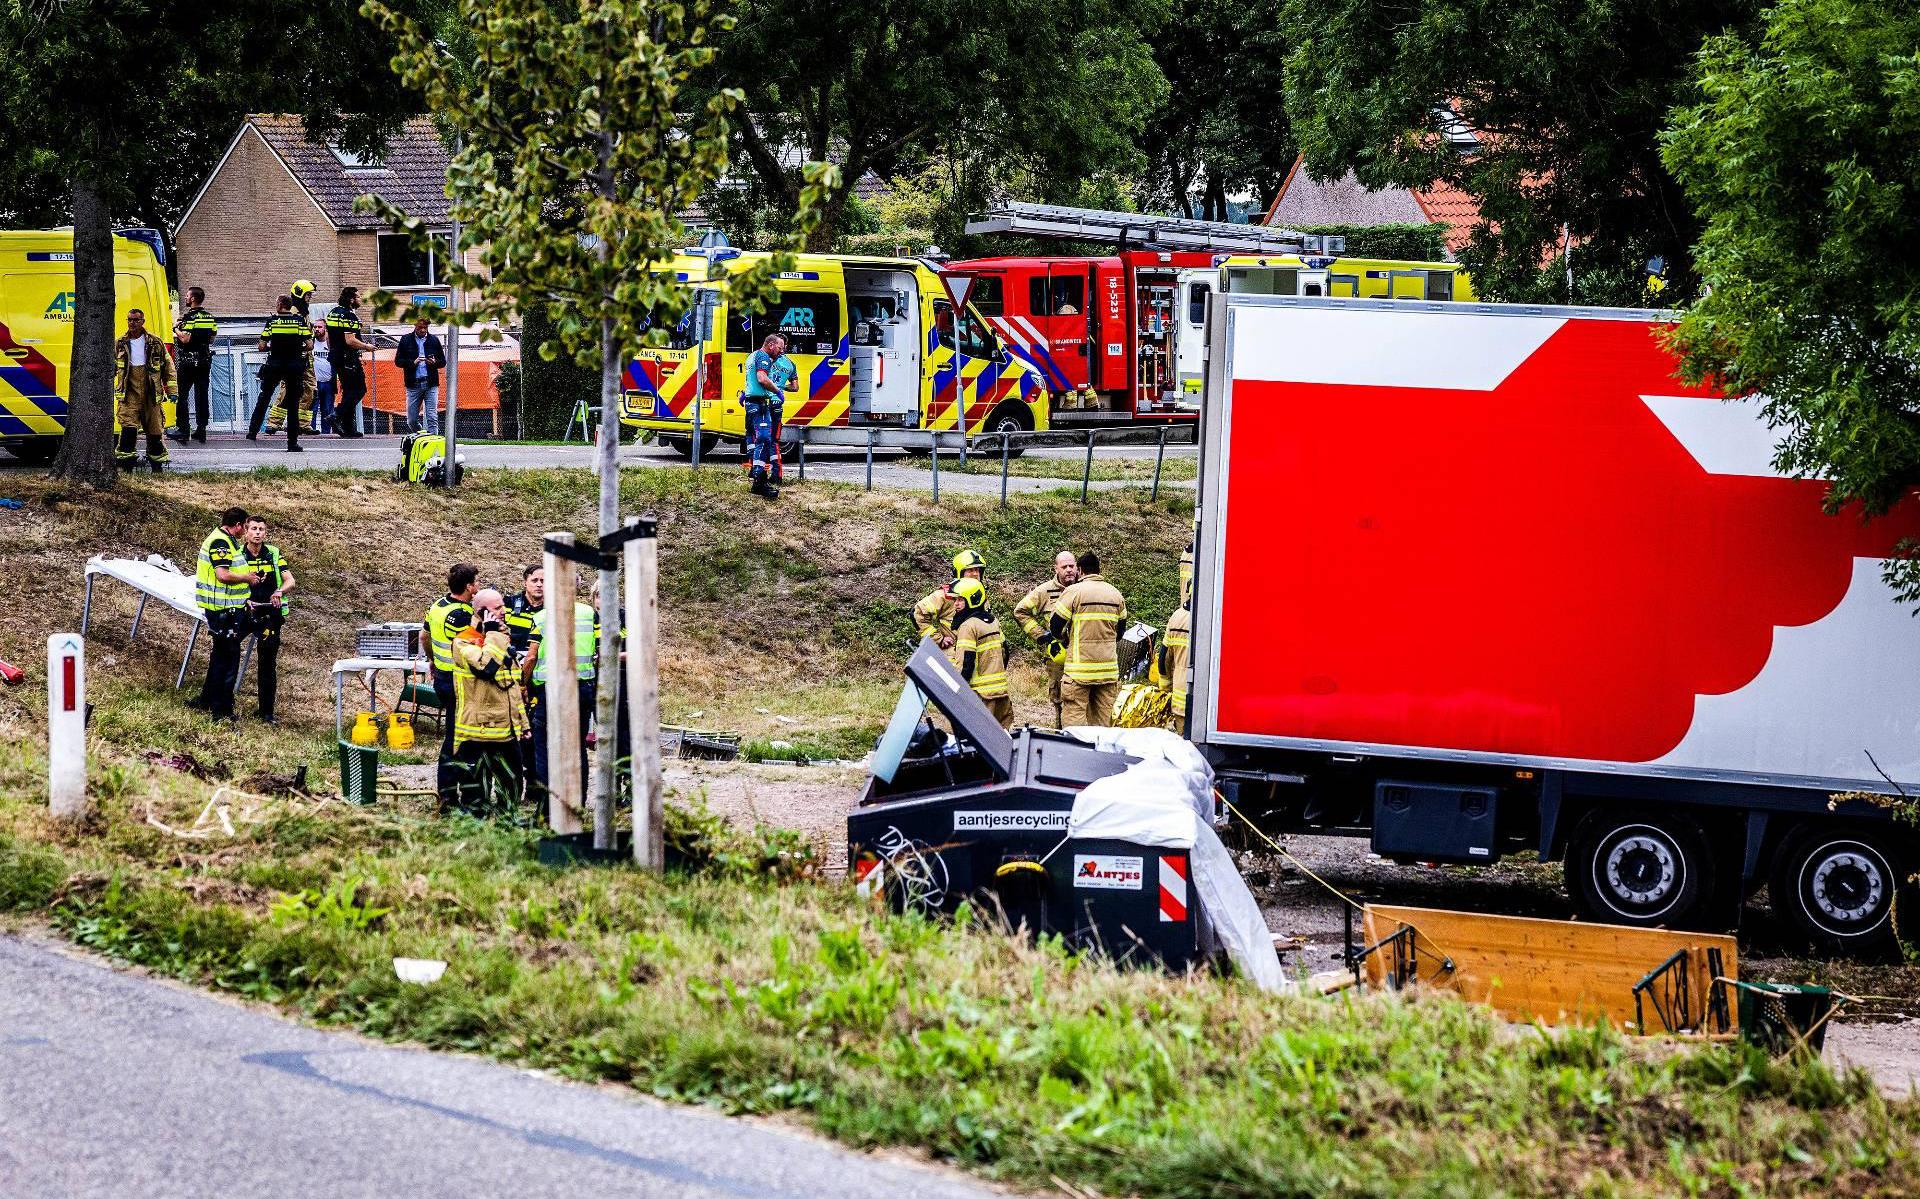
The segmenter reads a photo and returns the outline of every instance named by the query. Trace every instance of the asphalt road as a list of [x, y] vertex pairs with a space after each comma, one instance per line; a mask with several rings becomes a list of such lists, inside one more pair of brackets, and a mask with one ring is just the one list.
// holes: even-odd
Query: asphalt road
[[[247, 441], [241, 435], [214, 433], [207, 444], [169, 445], [173, 469], [245, 472], [270, 467], [391, 471], [400, 462], [399, 437], [367, 437], [351, 440], [317, 434], [302, 440], [303, 453], [287, 454], [282, 440]], [[469, 468], [592, 468], [594, 448], [587, 445], [505, 445], [476, 440], [460, 442], [459, 451]], [[867, 480], [863, 450], [809, 450], [806, 476], [860, 486]], [[907, 466], [897, 450], [877, 453], [873, 471], [873, 486], [893, 489], [930, 491], [931, 473], [924, 461]], [[622, 468], [686, 468], [685, 460], [660, 445], [622, 445], [618, 455]], [[941, 493], [999, 495], [999, 474], [965, 475], [941, 471]], [[1039, 492], [1078, 484], [1076, 480], [1014, 476], [1008, 479], [1009, 494]], [[1096, 448], [1096, 459], [1153, 457], [1155, 447], [1112, 446]], [[1085, 455], [1082, 450], [1047, 448], [1028, 451], [1031, 457], [1059, 458], [1076, 468]], [[741, 460], [736, 452], [724, 452], [711, 461], [713, 468], [739, 474]], [[1166, 450], [1168, 460], [1195, 457], [1196, 448], [1175, 446]], [[44, 470], [0, 454], [0, 468]], [[1093, 490], [1143, 485], [1137, 482], [1095, 481]], [[1194, 482], [1167, 479], [1162, 488], [1194, 488]]]
[[0, 1194], [10, 1199], [253, 1196], [343, 1197], [640, 1196], [758, 1199], [831, 1195], [839, 1199], [959, 1199], [996, 1193], [945, 1172], [852, 1153], [778, 1128], [663, 1105], [611, 1089], [570, 1084], [482, 1060], [390, 1047], [299, 1026], [267, 1013], [111, 968], [29, 938], [0, 935]]

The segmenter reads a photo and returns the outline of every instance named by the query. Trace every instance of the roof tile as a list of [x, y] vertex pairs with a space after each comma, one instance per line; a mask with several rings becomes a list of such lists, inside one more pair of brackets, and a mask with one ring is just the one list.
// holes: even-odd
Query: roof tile
[[338, 229], [374, 229], [386, 227], [379, 217], [355, 211], [354, 201], [363, 194], [375, 194], [429, 224], [446, 224], [450, 217], [444, 181], [451, 157], [430, 118], [412, 117], [389, 139], [379, 167], [349, 168], [326, 146], [309, 140], [300, 116], [284, 114], [254, 114], [248, 119]]

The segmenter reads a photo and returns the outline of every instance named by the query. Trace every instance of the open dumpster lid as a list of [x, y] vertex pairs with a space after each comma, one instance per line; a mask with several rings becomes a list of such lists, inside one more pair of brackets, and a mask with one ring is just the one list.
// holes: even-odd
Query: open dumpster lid
[[930, 703], [950, 722], [958, 739], [972, 746], [981, 754], [1001, 781], [1011, 778], [1015, 742], [934, 642], [923, 639], [905, 667], [908, 681], [873, 758], [872, 773], [890, 783], [901, 762], [926, 703]]

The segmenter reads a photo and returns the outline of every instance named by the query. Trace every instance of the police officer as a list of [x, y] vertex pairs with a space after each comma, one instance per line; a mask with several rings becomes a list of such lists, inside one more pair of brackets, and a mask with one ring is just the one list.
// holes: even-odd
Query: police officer
[[794, 374], [790, 365], [781, 366], [786, 347], [785, 339], [780, 334], [769, 334], [761, 348], [749, 355], [746, 365], [746, 385], [742, 399], [745, 419], [746, 440], [753, 494], [769, 500], [778, 498], [778, 454], [776, 438], [784, 401], [784, 391], [794, 387]]
[[375, 348], [361, 336], [365, 331], [355, 311], [360, 303], [357, 287], [342, 288], [338, 302], [326, 316], [329, 357], [333, 369], [336, 394], [333, 427], [335, 433], [348, 439], [362, 436], [358, 424], [360, 407], [367, 391], [366, 377], [360, 353]]
[[189, 305], [176, 327], [178, 394], [175, 440], [184, 445], [190, 438], [201, 443], [206, 443], [210, 411], [209, 391], [211, 370], [211, 346], [218, 329], [217, 322], [204, 306], [205, 294], [203, 287], [193, 286], [185, 291]]
[[1054, 558], [1052, 576], [1033, 587], [1019, 602], [1014, 609], [1016, 620], [1036, 645], [1046, 654], [1049, 683], [1049, 698], [1054, 710], [1055, 727], [1060, 727], [1062, 713], [1061, 684], [1064, 659], [1064, 646], [1054, 640], [1048, 625], [1049, 610], [1065, 589], [1078, 579], [1076, 557], [1072, 551], [1063, 549]]
[[290, 609], [289, 594], [296, 584], [296, 579], [279, 547], [267, 542], [268, 523], [265, 517], [255, 514], [249, 516], [239, 557], [244, 569], [257, 575], [251, 586], [247, 607], [250, 631], [255, 638], [259, 720], [268, 725], [276, 725], [275, 708], [277, 693], [277, 659], [285, 617]]
[[242, 646], [247, 632], [246, 606], [252, 586], [261, 580], [258, 572], [246, 568], [240, 560], [240, 541], [246, 530], [249, 515], [244, 508], [234, 506], [222, 513], [220, 526], [206, 536], [199, 550], [196, 571], [196, 598], [208, 626], [211, 643], [207, 675], [199, 693], [187, 706], [207, 711], [217, 721], [235, 719], [234, 704]]
[[[294, 312], [291, 295], [283, 295], [278, 298], [275, 315], [269, 319], [260, 336], [259, 346], [268, 356], [259, 373], [259, 391], [249, 425], [247, 440], [256, 441], [277, 387], [289, 397], [288, 403], [297, 409], [302, 380], [311, 369], [312, 330], [305, 319]], [[286, 419], [287, 452], [302, 452], [298, 442], [300, 423], [297, 418]]]
[[1082, 725], [1108, 726], [1120, 688], [1117, 648], [1119, 629], [1128, 617], [1125, 601], [1119, 590], [1100, 576], [1100, 560], [1090, 551], [1079, 556], [1076, 566], [1080, 578], [1062, 592], [1049, 611], [1049, 628], [1055, 639], [1065, 647], [1062, 688], [1063, 727]]
[[[553, 679], [551, 639], [555, 635], [567, 635], [568, 629], [555, 634], [551, 628], [552, 610], [544, 605], [535, 616], [524, 673], [530, 685], [529, 708], [532, 715], [533, 744], [531, 751], [533, 780], [543, 795], [549, 784], [551, 766], [546, 743], [547, 720], [551, 710], [547, 701], [549, 686], [564, 686], [566, 681]], [[575, 601], [571, 631], [575, 658], [575, 683], [578, 689], [582, 780], [587, 778], [586, 732], [597, 700], [597, 662], [600, 632], [596, 602]], [[597, 584], [589, 594], [597, 601]]]
[[431, 681], [442, 712], [442, 746], [436, 773], [436, 788], [443, 804], [456, 802], [457, 771], [455, 761], [456, 692], [454, 671], [453, 638], [472, 624], [474, 598], [477, 591], [478, 567], [467, 563], [456, 563], [448, 570], [446, 594], [428, 608], [424, 621], [428, 642]]
[[538, 615], [544, 607], [544, 565], [534, 562], [523, 569], [523, 591], [508, 597], [505, 602], [505, 619], [510, 635], [511, 647], [517, 659], [524, 660], [528, 653], [531, 635]]
[[954, 622], [960, 606], [953, 593], [953, 587], [960, 579], [973, 578], [984, 583], [986, 568], [985, 558], [974, 549], [964, 549], [953, 556], [954, 579], [918, 600], [912, 610], [912, 618], [919, 636], [933, 639], [942, 650], [952, 650], [954, 642]]
[[1003, 728], [1012, 729], [1014, 714], [1009, 692], [1006, 657], [1003, 634], [989, 606], [985, 586], [978, 578], [957, 579], [952, 588], [958, 607], [955, 646], [949, 656], [959, 668], [962, 676], [982, 700]]

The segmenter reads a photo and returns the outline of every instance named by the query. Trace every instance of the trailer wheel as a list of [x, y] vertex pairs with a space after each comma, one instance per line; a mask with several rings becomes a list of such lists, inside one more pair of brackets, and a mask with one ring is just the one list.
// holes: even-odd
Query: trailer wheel
[[1626, 812], [1593, 812], [1581, 821], [1569, 843], [1565, 872], [1572, 897], [1587, 914], [1603, 922], [1645, 927], [1682, 925], [1699, 917], [1702, 901], [1713, 893], [1713, 869], [1705, 837], [1694, 822], [1684, 817]]
[[1892, 938], [1895, 901], [1903, 890], [1911, 890], [1907, 880], [1913, 866], [1889, 846], [1871, 844], [1855, 830], [1807, 828], [1791, 836], [1778, 855], [1768, 884], [1772, 911], [1824, 948], [1853, 952], [1882, 947]]

